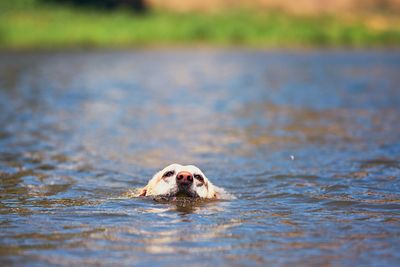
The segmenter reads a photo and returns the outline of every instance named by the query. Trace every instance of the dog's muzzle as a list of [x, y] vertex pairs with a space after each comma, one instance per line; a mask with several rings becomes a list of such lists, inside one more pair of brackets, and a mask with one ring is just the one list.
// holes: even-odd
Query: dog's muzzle
[[176, 180], [178, 187], [190, 187], [193, 183], [193, 176], [190, 172], [182, 171], [183, 172], [179, 172], [176, 177]]
[[178, 191], [176, 195], [177, 196], [193, 197], [197, 197], [197, 193], [191, 190], [191, 189], [193, 182], [193, 176], [190, 172], [184, 171], [180, 172], [179, 172], [176, 177], [176, 182], [178, 187]]

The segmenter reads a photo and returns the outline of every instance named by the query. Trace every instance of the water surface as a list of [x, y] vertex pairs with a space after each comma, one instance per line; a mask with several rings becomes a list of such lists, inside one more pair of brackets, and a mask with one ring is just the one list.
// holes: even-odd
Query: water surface
[[[400, 53], [379, 51], [269, 52], [234, 50], [186, 50], [0, 54], [0, 260], [1, 265], [28, 266], [175, 266], [179, 265], [210, 266], [399, 266], [400, 257]], [[213, 182], [234, 194], [238, 199], [184, 207], [150, 200], [131, 198], [127, 192], [145, 184], [155, 171], [173, 162], [198, 165]]]

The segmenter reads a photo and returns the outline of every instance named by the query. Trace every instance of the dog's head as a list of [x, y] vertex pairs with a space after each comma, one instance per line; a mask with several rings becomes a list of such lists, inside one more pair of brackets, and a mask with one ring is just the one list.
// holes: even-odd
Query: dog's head
[[189, 197], [212, 198], [218, 198], [217, 187], [212, 184], [200, 169], [192, 165], [188, 165], [184, 166], [179, 164], [171, 164], [155, 174], [145, 187], [140, 190], [139, 195], [142, 196], [184, 196]]

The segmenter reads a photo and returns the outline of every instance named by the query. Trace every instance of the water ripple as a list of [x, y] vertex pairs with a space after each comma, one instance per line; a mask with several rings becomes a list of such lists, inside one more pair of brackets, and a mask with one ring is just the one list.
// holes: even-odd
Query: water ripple
[[[397, 266], [399, 262], [400, 182], [399, 110], [400, 57], [397, 52], [367, 51], [270, 52], [209, 49], [163, 50], [0, 54], [0, 224], [0, 261], [3, 265], [28, 266], [56, 265], [61, 266], [181, 266]], [[215, 184], [223, 187], [237, 197], [231, 201], [168, 202], [134, 197], [131, 192], [145, 184], [155, 171], [172, 162], [197, 164]]]

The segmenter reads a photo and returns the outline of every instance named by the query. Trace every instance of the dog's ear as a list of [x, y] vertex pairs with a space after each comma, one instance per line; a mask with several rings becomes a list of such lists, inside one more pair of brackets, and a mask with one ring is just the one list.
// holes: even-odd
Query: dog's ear
[[145, 187], [143, 188], [139, 191], [139, 195], [137, 196], [146, 196], [147, 190], [147, 188]]
[[220, 196], [219, 188], [213, 185], [212, 183], [208, 182], [208, 187], [207, 185], [208, 193], [207, 198], [214, 199], [219, 199], [221, 195]]

